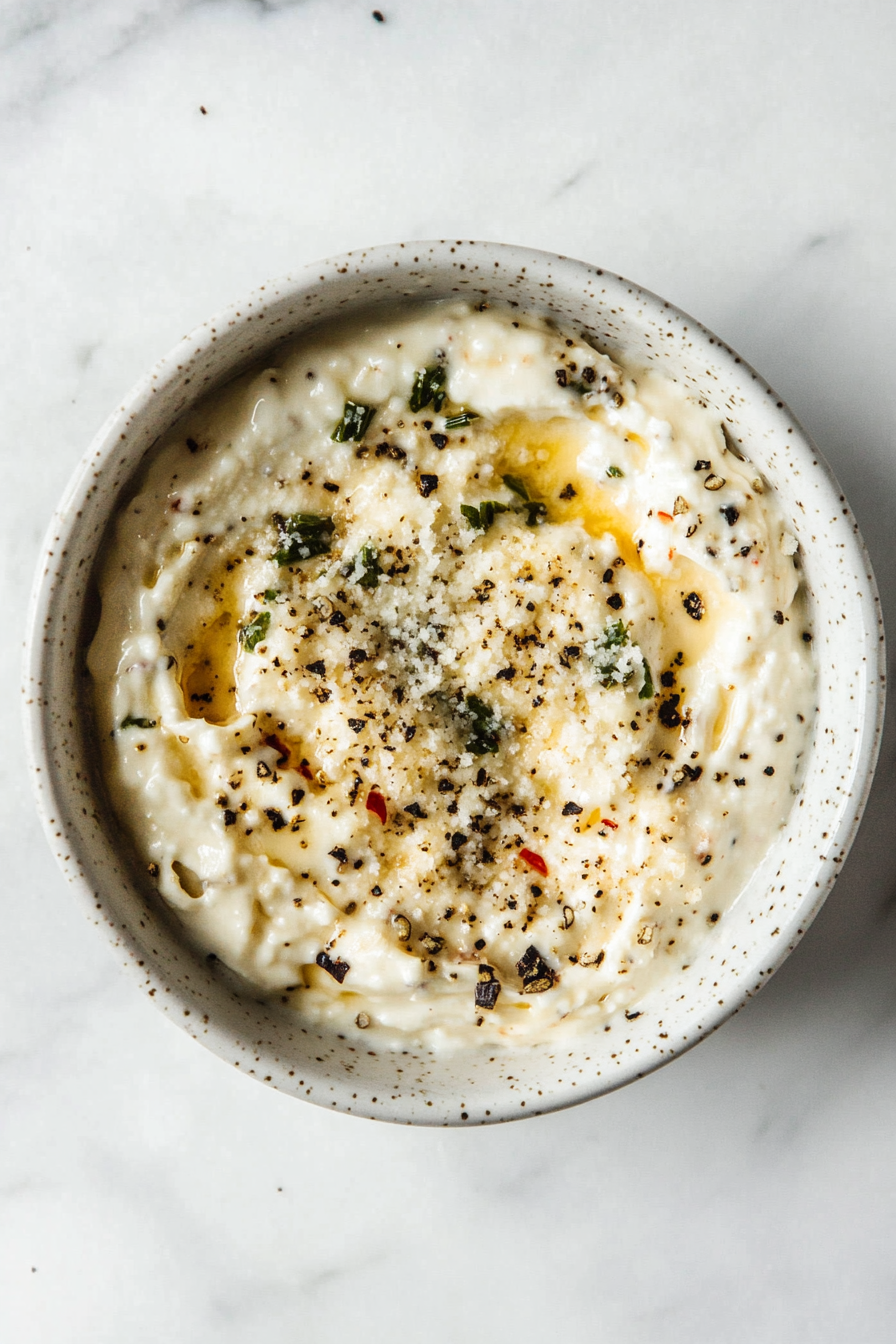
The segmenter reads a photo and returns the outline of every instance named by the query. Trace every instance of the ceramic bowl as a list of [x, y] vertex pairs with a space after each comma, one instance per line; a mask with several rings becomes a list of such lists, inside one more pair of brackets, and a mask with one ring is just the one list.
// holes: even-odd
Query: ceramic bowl
[[[584, 263], [519, 247], [446, 241], [380, 247], [317, 263], [278, 283], [269, 284], [198, 328], [147, 374], [108, 420], [79, 466], [52, 522], [37, 578], [26, 667], [26, 717], [38, 804], [49, 841], [82, 904], [144, 993], [185, 1030], [240, 1071], [293, 1095], [345, 1112], [407, 1123], [474, 1124], [528, 1116], [580, 1102], [638, 1078], [694, 1045], [754, 995], [789, 954], [821, 907], [855, 833], [872, 777], [883, 709], [883, 638], [874, 580], [855, 522], [831, 471], [779, 398], [731, 349], [686, 314], [631, 282]], [[238, 992], [187, 946], [172, 915], [148, 889], [128, 857], [104, 799], [82, 701], [86, 687], [84, 653], [96, 600], [91, 577], [94, 558], [111, 514], [145, 455], [193, 401], [324, 319], [363, 308], [459, 297], [532, 308], [582, 332], [602, 349], [624, 351], [630, 363], [657, 366], [711, 406], [773, 485], [801, 549], [819, 671], [817, 725], [805, 782], [786, 826], [700, 958], [656, 993], [636, 1021], [612, 1020], [609, 1031], [551, 1046], [509, 1047], [505, 1055], [470, 1051], [446, 1057], [424, 1050], [358, 1049], [352, 1042], [312, 1030], [298, 1017]]]

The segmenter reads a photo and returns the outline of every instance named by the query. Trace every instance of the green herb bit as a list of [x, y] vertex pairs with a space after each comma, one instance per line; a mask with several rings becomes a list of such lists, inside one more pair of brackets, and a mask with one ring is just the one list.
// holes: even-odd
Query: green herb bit
[[331, 434], [331, 439], [338, 442], [359, 441], [363, 438], [376, 412], [377, 408], [346, 400], [342, 417]]
[[239, 633], [240, 641], [248, 651], [253, 651], [260, 642], [266, 637], [270, 626], [271, 614], [268, 610], [259, 613], [245, 626], [240, 628]]
[[611, 465], [606, 472], [606, 476], [614, 478], [624, 478], [624, 473], [617, 465]]
[[529, 500], [518, 511], [525, 512], [527, 525], [531, 527], [539, 524], [546, 520], [547, 510], [547, 506], [542, 502]]
[[271, 558], [280, 565], [289, 565], [299, 563], [312, 557], [330, 553], [334, 524], [331, 518], [310, 514], [301, 513], [284, 518], [280, 513], [272, 516], [278, 531], [279, 548]]
[[466, 744], [466, 750], [477, 756], [497, 752], [500, 745], [501, 722], [492, 710], [477, 696], [468, 696], [465, 700], [463, 714], [471, 720], [471, 735]]
[[133, 716], [128, 714], [119, 725], [120, 729], [125, 729], [133, 727], [139, 728], [145, 730], [154, 729], [157, 725], [157, 721], [142, 717]]
[[585, 645], [586, 651], [592, 659], [601, 684], [606, 688], [627, 684], [634, 675], [633, 658], [641, 652], [633, 646], [629, 629], [621, 619], [608, 620], [599, 636]]
[[264, 601], [269, 603], [274, 602], [279, 595], [279, 590], [273, 589], [268, 589], [264, 591]]
[[655, 695], [655, 689], [650, 668], [646, 659], [643, 659], [643, 672], [644, 680], [638, 698], [641, 700], [652, 699]]
[[409, 406], [412, 412], [418, 412], [431, 405], [436, 412], [440, 411], [447, 394], [446, 389], [447, 367], [440, 364], [434, 364], [416, 372], [409, 402]]
[[461, 505], [460, 510], [472, 529], [485, 531], [491, 526], [496, 515], [513, 511], [509, 506], [499, 501], [488, 500], [482, 502], [479, 506]]
[[502, 480], [506, 487], [519, 496], [523, 500], [527, 502], [530, 500], [530, 496], [524, 483], [518, 478], [512, 475], [503, 475]]
[[521, 498], [523, 504], [515, 506], [516, 511], [526, 515], [526, 522], [528, 526], [535, 526], [545, 520], [547, 513], [547, 506], [542, 502], [532, 500], [524, 483], [518, 478], [512, 475], [504, 475], [502, 479], [505, 486]]
[[361, 575], [356, 581], [363, 588], [368, 589], [377, 588], [382, 569], [379, 564], [379, 552], [372, 543], [367, 543], [362, 548], [350, 572], [355, 572], [359, 563], [362, 567], [363, 571]]
[[630, 641], [627, 628], [623, 620], [616, 619], [605, 626], [604, 631], [597, 642], [601, 648], [623, 647]]
[[456, 415], [446, 418], [445, 425], [445, 430], [452, 430], [462, 428], [467, 426], [480, 417], [477, 412], [464, 410]]

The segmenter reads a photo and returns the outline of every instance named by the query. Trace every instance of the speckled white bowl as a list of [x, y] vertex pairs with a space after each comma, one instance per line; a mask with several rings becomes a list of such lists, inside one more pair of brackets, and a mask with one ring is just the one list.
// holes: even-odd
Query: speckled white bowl
[[[485, 1123], [538, 1114], [588, 1099], [641, 1076], [697, 1043], [755, 994], [791, 951], [823, 903], [855, 833], [874, 770], [883, 710], [884, 658], [882, 625], [871, 566], [846, 501], [826, 464], [773, 390], [729, 348], [691, 318], [646, 290], [584, 263], [519, 247], [445, 241], [380, 247], [308, 266], [295, 277], [267, 285], [188, 336], [143, 379], [108, 420], [78, 468], [52, 523], [37, 577], [25, 674], [26, 718], [38, 804], [50, 843], [89, 915], [146, 994], [179, 1025], [238, 1069], [285, 1092], [346, 1112], [407, 1123]], [[700, 959], [649, 999], [636, 1020], [616, 1019], [594, 1038], [559, 1041], [552, 1047], [514, 1047], [501, 1056], [471, 1051], [444, 1058], [427, 1051], [384, 1052], [372, 1038], [369, 1051], [303, 1026], [299, 1017], [235, 992], [225, 978], [186, 946], [176, 921], [127, 857], [104, 799], [83, 706], [85, 630], [90, 622], [92, 565], [107, 521], [142, 458], [192, 401], [322, 319], [362, 307], [458, 296], [533, 307], [638, 363], [658, 366], [712, 406], [749, 457], [773, 483], [800, 544], [810, 599], [819, 672], [817, 729], [805, 783], [787, 826]]]

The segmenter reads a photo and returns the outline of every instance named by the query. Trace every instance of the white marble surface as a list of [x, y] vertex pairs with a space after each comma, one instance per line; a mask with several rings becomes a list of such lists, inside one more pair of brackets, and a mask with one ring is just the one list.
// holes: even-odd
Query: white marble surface
[[390, 0], [382, 25], [356, 0], [5, 0], [0, 6], [0, 234], [3, 688], [0, 829], [5, 877], [0, 958], [0, 1336], [12, 1344], [206, 1344], [268, 1339], [450, 1344], [473, 1336], [501, 1344], [546, 1337], [579, 1342], [891, 1341], [896, 1335], [896, 1159], [896, 860], [893, 819], [896, 737], [889, 731], [865, 824], [833, 895], [804, 942], [757, 1002], [690, 1055], [629, 1089], [567, 1113], [482, 1132], [408, 1131], [320, 1112], [244, 1079], [175, 1030], [136, 993], [69, 895], [42, 838], [25, 786], [17, 702], [19, 648], [31, 571], [49, 513], [87, 442], [120, 394], [189, 327], [259, 282], [314, 258], [372, 242], [452, 234], [518, 241], [581, 257], [634, 277], [699, 316], [763, 371], [794, 408], [838, 472], [871, 547], [891, 630], [896, 628], [896, 268], [892, 221], [896, 212], [896, 8], [887, 0], [755, 0], [750, 4], [516, 0]]

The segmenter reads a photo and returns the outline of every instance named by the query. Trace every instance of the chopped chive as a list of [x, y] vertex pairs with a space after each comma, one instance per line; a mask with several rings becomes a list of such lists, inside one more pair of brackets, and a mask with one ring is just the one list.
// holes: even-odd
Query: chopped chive
[[270, 624], [271, 614], [268, 610], [259, 613], [245, 626], [240, 628], [239, 635], [240, 641], [248, 651], [253, 651], [260, 642], [266, 637]]
[[412, 412], [418, 412], [431, 405], [436, 413], [440, 410], [447, 395], [446, 390], [447, 367], [441, 364], [434, 364], [416, 372], [409, 400], [409, 406]]
[[268, 589], [264, 591], [264, 602], [274, 602], [279, 595], [279, 590], [273, 589]]
[[377, 588], [382, 569], [379, 564], [379, 553], [376, 547], [371, 543], [366, 543], [361, 549], [352, 570], [357, 568], [359, 562], [363, 570], [361, 576], [355, 581], [363, 588], [368, 589]]
[[606, 474], [608, 477], [619, 478], [624, 478], [624, 473], [618, 466], [612, 465], [607, 470]]
[[512, 475], [502, 475], [503, 482], [508, 488], [527, 502], [531, 499], [525, 484], [519, 478]]
[[314, 556], [330, 553], [334, 524], [331, 518], [312, 514], [299, 513], [288, 517], [278, 514], [273, 515], [273, 520], [278, 530], [279, 547], [271, 557], [279, 565], [297, 564]]
[[643, 671], [644, 681], [638, 697], [640, 700], [651, 699], [655, 696], [655, 689], [650, 668], [646, 659], [643, 659]]
[[129, 714], [120, 722], [119, 728], [124, 729], [135, 727], [145, 730], [152, 729], [157, 726], [157, 721], [142, 717], [133, 716]]
[[348, 400], [345, 403], [342, 417], [335, 427], [331, 435], [331, 439], [338, 442], [359, 441], [363, 438], [376, 412], [376, 408]]
[[456, 415], [446, 418], [445, 425], [445, 429], [452, 430], [465, 427], [472, 423], [476, 419], [480, 418], [477, 412], [464, 410]]
[[531, 527], [539, 524], [546, 519], [547, 511], [547, 506], [542, 502], [529, 500], [517, 511], [525, 512], [527, 525]]

